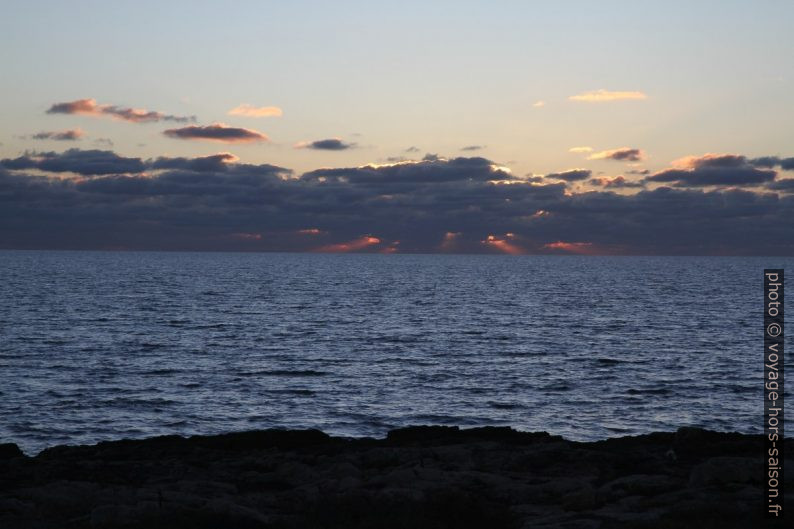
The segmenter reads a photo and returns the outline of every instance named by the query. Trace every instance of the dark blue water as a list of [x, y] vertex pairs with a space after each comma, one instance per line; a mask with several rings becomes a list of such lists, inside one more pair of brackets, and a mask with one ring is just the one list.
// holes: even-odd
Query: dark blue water
[[686, 424], [727, 431], [761, 432], [762, 420], [762, 268], [794, 266], [793, 259], [737, 258], [580, 257], [51, 252], [0, 252], [0, 438], [33, 453], [50, 445], [171, 433], [192, 434], [275, 427], [316, 427], [335, 435], [380, 435], [392, 427], [411, 424], [507, 425], [526, 430], [543, 430], [581, 440], [673, 429]]

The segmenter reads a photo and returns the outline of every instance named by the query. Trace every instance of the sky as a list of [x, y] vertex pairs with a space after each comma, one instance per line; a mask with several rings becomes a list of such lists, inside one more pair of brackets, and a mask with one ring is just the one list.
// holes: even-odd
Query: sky
[[794, 34], [790, 30], [794, 4], [788, 1], [416, 2], [72, 2], [4, 1], [0, 29], [0, 65], [4, 78], [0, 112], [0, 248], [506, 253], [794, 255]]

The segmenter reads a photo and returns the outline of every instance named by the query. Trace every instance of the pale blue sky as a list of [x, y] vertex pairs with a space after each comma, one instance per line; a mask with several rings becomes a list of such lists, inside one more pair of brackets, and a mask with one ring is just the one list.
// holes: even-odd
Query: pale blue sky
[[[301, 172], [313, 168], [359, 165], [401, 155], [408, 146], [452, 157], [465, 145], [485, 145], [478, 154], [510, 166], [516, 174], [552, 172], [581, 166], [618, 175], [625, 167], [612, 161], [586, 161], [586, 155], [567, 152], [571, 146], [591, 146], [597, 151], [622, 147], [642, 148], [648, 156], [643, 166], [656, 170], [685, 155], [709, 152], [791, 156], [794, 127], [794, 31], [794, 3], [787, 1], [613, 2], [370, 2], [71, 2], [3, 1], [0, 22], [0, 67], [3, 77], [0, 105], [0, 156], [11, 157], [25, 149], [60, 150], [70, 147], [92, 148], [97, 138], [111, 138], [118, 153], [131, 156], [202, 155], [228, 150], [247, 162], [268, 162]], [[272, 139], [268, 144], [231, 145], [170, 139], [161, 134], [173, 124], [155, 123], [137, 124], [78, 115], [49, 115], [44, 112], [54, 103], [92, 97], [102, 103], [197, 116], [202, 126], [217, 121], [261, 131]], [[614, 91], [642, 91], [646, 100], [591, 103], [568, 101], [569, 96], [601, 88]], [[296, 142], [334, 137], [357, 143], [359, 147], [338, 153], [292, 148]], [[283, 117], [259, 119], [226, 115], [228, 110], [242, 103], [283, 108]], [[22, 136], [79, 127], [87, 134], [81, 142], [35, 141]]]

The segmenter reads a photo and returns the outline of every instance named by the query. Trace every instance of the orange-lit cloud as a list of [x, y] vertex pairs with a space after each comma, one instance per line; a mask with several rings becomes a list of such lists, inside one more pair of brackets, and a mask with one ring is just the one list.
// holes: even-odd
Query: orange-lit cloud
[[104, 104], [97, 104], [96, 100], [89, 98], [66, 102], [53, 104], [47, 111], [48, 114], [80, 114], [98, 117], [105, 116], [125, 121], [137, 123], [150, 122], [166, 121], [186, 123], [187, 122], [196, 121], [195, 116], [182, 116], [170, 115], [155, 111], [151, 111], [143, 109], [127, 108], [114, 105]]
[[394, 241], [380, 251], [380, 253], [387, 254], [397, 253], [398, 251], [398, 247], [400, 243], [400, 241]]
[[644, 153], [641, 149], [624, 147], [616, 149], [607, 150], [592, 154], [587, 158], [590, 160], [608, 160], [632, 162], [640, 161], [644, 159]]
[[258, 107], [248, 104], [242, 104], [228, 111], [228, 115], [235, 115], [258, 118], [271, 117], [279, 117], [283, 115], [283, 111], [278, 107], [272, 106]]
[[213, 141], [227, 143], [245, 143], [269, 141], [269, 138], [264, 134], [258, 131], [250, 129], [232, 127], [222, 123], [216, 123], [206, 126], [188, 126], [176, 129], [169, 129], [164, 131], [163, 134], [173, 138], [193, 140]]
[[321, 247], [316, 250], [317, 252], [326, 253], [342, 253], [358, 251], [374, 245], [380, 244], [382, 242], [379, 238], [371, 236], [363, 236], [347, 242], [327, 245]]
[[518, 255], [526, 253], [524, 249], [508, 241], [515, 238], [514, 233], [508, 233], [502, 238], [493, 235], [489, 235], [485, 240], [481, 241], [481, 243], [505, 253], [513, 255]]
[[583, 153], [592, 152], [593, 148], [589, 146], [576, 146], [578, 147], [573, 147], [569, 149], [569, 152], [574, 153]]
[[594, 253], [593, 243], [587, 242], [570, 242], [559, 241], [546, 244], [542, 247], [545, 249], [563, 251], [571, 253], [584, 255]]
[[638, 91], [609, 91], [601, 88], [600, 90], [590, 91], [569, 97], [568, 99], [573, 101], [598, 103], [622, 100], [643, 100], [648, 97], [645, 93]]
[[440, 246], [441, 251], [452, 251], [455, 249], [457, 240], [461, 237], [461, 232], [446, 232]]
[[549, 211], [543, 210], [538, 210], [528, 218], [532, 219], [536, 219], [546, 217], [550, 215]]
[[704, 167], [737, 167], [747, 164], [747, 159], [743, 155], [707, 153], [699, 156], [691, 155], [677, 159], [672, 162], [672, 166], [679, 169], [696, 169]]
[[546, 103], [542, 100], [539, 100], [534, 103], [533, 104], [532, 106], [536, 108], [544, 107]]

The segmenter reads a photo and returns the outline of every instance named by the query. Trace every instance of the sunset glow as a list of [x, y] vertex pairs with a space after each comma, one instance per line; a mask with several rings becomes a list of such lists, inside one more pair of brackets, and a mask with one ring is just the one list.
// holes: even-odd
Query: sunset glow
[[503, 253], [514, 255], [518, 255], [526, 253], [524, 249], [508, 241], [514, 237], [513, 233], [508, 233], [501, 238], [490, 234], [482, 243]]
[[381, 243], [379, 238], [371, 236], [362, 236], [362, 237], [346, 242], [327, 245], [321, 247], [315, 250], [321, 253], [343, 253], [359, 251], [361, 250]]
[[[0, 191], [6, 222], [0, 225], [0, 247], [86, 249], [104, 248], [322, 252], [460, 253], [703, 254], [772, 255], [794, 253], [794, 155], [789, 124], [794, 122], [794, 78], [786, 72], [794, 39], [784, 22], [794, 17], [794, 4], [778, 3], [773, 10], [723, 2], [718, 9], [692, 4], [672, 18], [669, 4], [619, 2], [621, 7], [579, 2], [575, 9], [549, 3], [467, 4], [465, 10], [452, 3], [352, 3], [340, 9], [297, 1], [267, 6], [243, 0], [232, 25], [218, 25], [219, 11], [210, 3], [191, 4], [188, 19], [183, 6], [145, 1], [104, 9], [44, 0], [39, 7], [13, 0], [4, 8], [3, 49], [16, 50], [0, 59], [9, 81], [0, 105]], [[358, 42], [348, 30], [352, 22], [377, 32]], [[226, 233], [263, 234], [261, 239], [218, 235]], [[376, 244], [361, 235], [362, 230], [378, 234]], [[752, 65], [737, 74], [736, 64]]]

